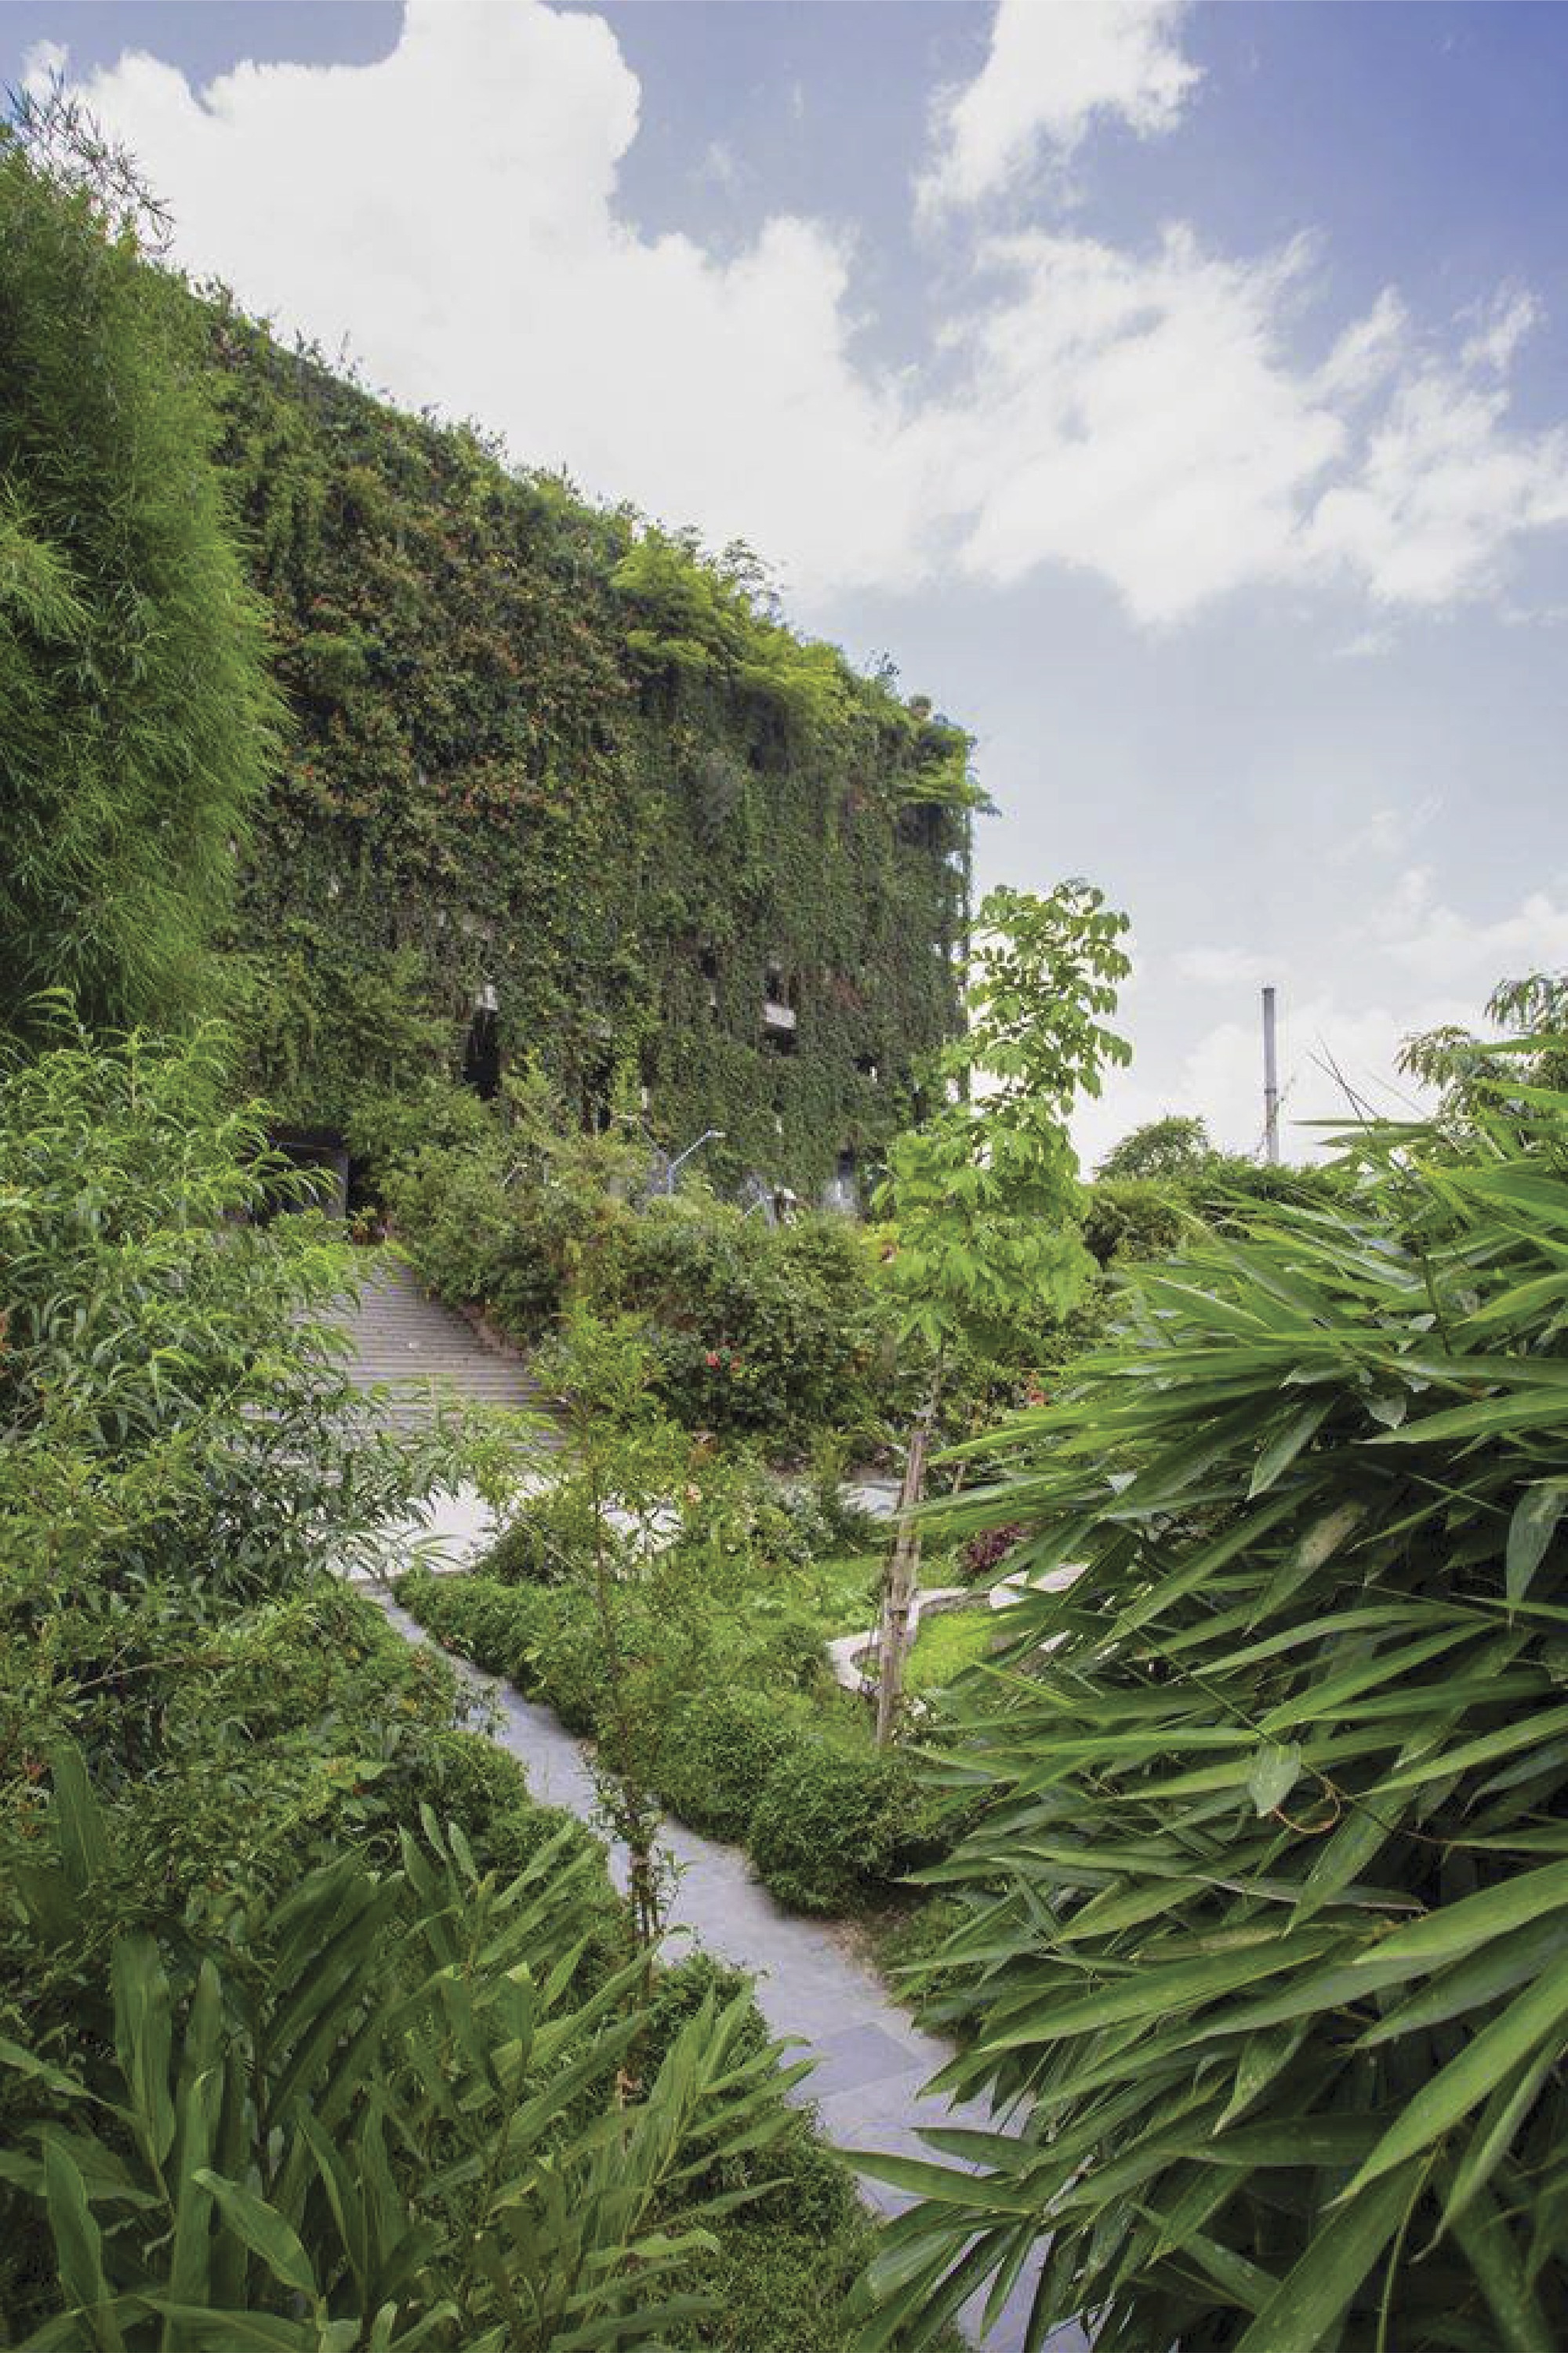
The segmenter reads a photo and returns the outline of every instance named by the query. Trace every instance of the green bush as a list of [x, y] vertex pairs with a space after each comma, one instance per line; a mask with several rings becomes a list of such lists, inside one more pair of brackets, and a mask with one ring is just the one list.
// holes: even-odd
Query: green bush
[[797, 1736], [778, 1756], [763, 1787], [752, 1817], [748, 1844], [758, 1875], [782, 1903], [808, 1913], [840, 1914], [855, 1910], [875, 1897], [917, 1854], [931, 1812], [905, 1752], [841, 1747], [818, 1733]]
[[[502, 1532], [476, 1565], [477, 1574], [507, 1584], [558, 1584], [584, 1573], [593, 1560], [596, 1535], [594, 1502], [582, 1479], [568, 1465], [551, 1484], [519, 1506]], [[597, 1532], [612, 1554], [619, 1554], [619, 1541], [612, 1528]]]
[[[415, 1818], [425, 1804], [442, 1820], [460, 1828], [481, 1870], [509, 1884], [548, 1847], [561, 1869], [575, 1873], [583, 1926], [597, 1920], [602, 1957], [624, 1943], [617, 1909], [604, 1866], [604, 1850], [584, 1825], [562, 1809], [539, 1804], [530, 1797], [522, 1764], [483, 1732], [444, 1726], [432, 1732], [399, 1761], [395, 1776], [382, 1790], [405, 1820]], [[595, 1858], [602, 1882], [575, 1868], [581, 1856]]]
[[847, 1700], [841, 1737], [813, 1724], [810, 1703], [780, 1674], [778, 1658], [745, 1628], [692, 1626], [662, 1608], [657, 1589], [636, 1587], [617, 1591], [615, 1605], [621, 1697], [618, 1715], [601, 1623], [592, 1595], [579, 1588], [509, 1587], [479, 1576], [440, 1577], [417, 1569], [400, 1581], [398, 1597], [438, 1640], [548, 1704], [571, 1731], [606, 1737], [631, 1724], [646, 1783], [680, 1817], [710, 1835], [747, 1843], [759, 1874], [783, 1902], [807, 1912], [840, 1913], [876, 1900], [898, 1876], [942, 1854], [949, 1836], [906, 1751], [878, 1751], [855, 1740], [860, 1725]]
[[458, 1577], [416, 1567], [397, 1581], [396, 1598], [439, 1641], [489, 1672], [505, 1677], [526, 1695], [553, 1697], [550, 1681], [565, 1617], [564, 1598], [537, 1588], [506, 1586], [477, 1574]]
[[660, 1795], [676, 1813], [696, 1829], [721, 1840], [744, 1842], [759, 1797], [770, 1773], [797, 1735], [774, 1698], [760, 1692], [732, 1689], [699, 1696], [668, 1719], [658, 1746], [656, 1773]]
[[[357, 1412], [321, 1315], [350, 1269], [310, 1219], [230, 1222], [267, 1196], [257, 1119], [224, 1109], [223, 1062], [200, 1037], [177, 1050], [60, 1048], [0, 1082], [0, 1235], [7, 1312], [0, 1387], [0, 2306], [6, 2334], [39, 2347], [92, 2341], [152, 2353], [181, 2339], [317, 2351], [326, 2341], [491, 2353], [526, 2335], [530, 2346], [671, 2342], [670, 2296], [684, 2342], [719, 2322], [708, 2267], [745, 2200], [798, 2158], [801, 2120], [779, 2100], [778, 2062], [744, 1990], [706, 1980], [654, 2001], [596, 1844], [576, 1822], [531, 1809], [520, 1768], [457, 1723], [457, 1677], [432, 1651], [408, 1648], [337, 1569], [434, 1477], [476, 1460], [459, 1431], [416, 1444], [379, 1439]], [[511, 1671], [558, 1651], [551, 1634], [578, 1596], [480, 1581], [477, 1640]], [[407, 1593], [456, 1625], [455, 1581], [417, 1571]]]
[[874, 1265], [863, 1235], [843, 1219], [810, 1217], [777, 1229], [700, 1196], [655, 1200], [619, 1226], [614, 1243], [585, 1269], [590, 1304], [645, 1319], [656, 1367], [656, 1384], [667, 1409], [687, 1426], [731, 1434], [759, 1433], [774, 1445], [800, 1447], [820, 1427], [863, 1429], [880, 1420], [887, 1400], [879, 1391], [891, 1356]]
[[216, 970], [206, 951], [232, 898], [236, 844], [271, 766], [276, 704], [266, 675], [263, 630], [226, 536], [198, 341], [181, 292], [148, 266], [86, 190], [63, 188], [0, 125], [0, 270], [4, 356], [0, 368], [0, 1029], [37, 1033], [37, 992], [63, 988], [93, 1026], [179, 1019], [213, 1004]]

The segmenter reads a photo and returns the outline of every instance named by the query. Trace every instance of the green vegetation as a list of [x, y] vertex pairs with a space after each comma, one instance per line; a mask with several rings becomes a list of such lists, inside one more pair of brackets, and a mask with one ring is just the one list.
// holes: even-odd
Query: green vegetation
[[[459, 1094], [449, 1127], [388, 1166], [383, 1187], [404, 1243], [424, 1279], [445, 1297], [481, 1307], [495, 1325], [519, 1343], [538, 1344], [577, 1313], [636, 1319], [652, 1353], [650, 1380], [666, 1410], [691, 1429], [763, 1437], [778, 1451], [805, 1449], [821, 1429], [872, 1431], [886, 1413], [891, 1324], [871, 1242], [846, 1218], [810, 1213], [777, 1229], [697, 1187], [676, 1197], [629, 1199], [648, 1183], [647, 1151], [609, 1137], [574, 1135], [564, 1109], [538, 1077], [507, 1084], [500, 1103], [483, 1109]], [[548, 1388], [568, 1374], [547, 1349], [536, 1366]]]
[[988, 1656], [996, 1641], [1000, 1630], [997, 1616], [987, 1608], [944, 1610], [921, 1617], [908, 1662], [905, 1680], [908, 1692], [917, 1696], [931, 1692], [946, 1690], [965, 1669]]
[[742, 1986], [698, 1963], [656, 1977], [585, 1831], [530, 1805], [520, 1769], [462, 1726], [450, 1674], [402, 1642], [338, 1575], [436, 1475], [503, 1468], [507, 1435], [447, 1426], [420, 1448], [389, 1439], [342, 1379], [327, 1309], [352, 1276], [350, 1255], [308, 1215], [257, 1222], [287, 1179], [267, 1161], [256, 1113], [226, 1107], [227, 1071], [205, 1032], [174, 1049], [61, 1042], [0, 1082], [0, 1261], [5, 1267], [0, 1513], [0, 2310], [28, 2345], [363, 2347], [734, 2346], [843, 2345], [839, 2298], [867, 2243], [846, 2174], [812, 2142]]
[[[134, 177], [68, 112], [0, 139], [0, 2336], [44, 2353], [264, 2346], [326, 2353], [657, 2347], [804, 2353], [942, 2344], [958, 2305], [1045, 2249], [1034, 2337], [1084, 2313], [1116, 2353], [1546, 2353], [1568, 2337], [1568, 1849], [1567, 1099], [1563, 981], [1536, 975], [1498, 993], [1503, 1050], [1447, 1031], [1409, 1050], [1444, 1100], [1432, 1124], [1365, 1130], [1328, 1171], [1253, 1170], [1179, 1114], [1138, 1130], [1080, 1186], [1064, 1119], [1109, 1060], [1122, 923], [1086, 885], [988, 902], [968, 1037], [953, 1043], [973, 793], [961, 732], [786, 629], [744, 549], [718, 559], [385, 406], [143, 263]], [[266, 1144], [274, 1118], [342, 1126], [426, 1279], [533, 1346], [571, 1442], [476, 1575], [401, 1582], [426, 1625], [592, 1736], [603, 1820], [632, 1859], [626, 1904], [582, 1825], [531, 1803], [521, 1769], [472, 1727], [446, 1662], [404, 1643], [347, 1577], [416, 1498], [461, 1475], [514, 1493], [521, 1431], [462, 1417], [395, 1440], [346, 1380], [332, 1317], [354, 1265]], [[872, 2163], [913, 2197], [846, 2305], [873, 2241], [844, 2168], [814, 2139], [744, 1987], [702, 1957], [662, 1968], [658, 1807], [747, 1847], [765, 1883], [804, 1911], [878, 1913], [875, 1934], [960, 2049], [944, 2083], [1008, 2107], [1018, 2137], [940, 2135], [930, 2160]], [[838, 1475], [913, 1419], [905, 1500], [919, 1501], [927, 1444], [968, 1438], [920, 1528], [972, 1577], [1082, 1564], [1068, 1590], [926, 1620], [909, 1667], [922, 1733], [886, 1744], [823, 1668], [824, 1639], [867, 1624], [878, 1585]], [[887, 1157], [886, 1229], [810, 1217], [776, 1229], [658, 1166], [715, 1124], [705, 1172], [823, 1181]], [[293, 726], [281, 775], [258, 614], [226, 543], [215, 428]], [[470, 1007], [497, 989], [508, 1080], [457, 1085]], [[909, 1517], [885, 1584], [883, 1732], [919, 1552]], [[223, 992], [242, 1042], [190, 1018]], [[155, 1009], [174, 1042], [120, 1029]]]
[[0, 125], [0, 1032], [37, 1034], [43, 992], [68, 990], [82, 1018], [95, 1023], [177, 1019], [212, 997], [207, 944], [231, 897], [237, 848], [269, 773], [274, 704], [264, 670], [262, 629], [225, 532], [219, 488], [207, 457], [214, 433], [200, 339], [174, 284], [141, 262], [129, 229], [111, 238], [90, 186], [63, 192]]
[[891, 1884], [934, 1852], [928, 1804], [908, 1753], [878, 1754], [865, 1705], [826, 1676], [822, 1646], [826, 1634], [869, 1621], [876, 1572], [837, 1558], [837, 1535], [809, 1496], [791, 1495], [743, 1453], [699, 1444], [657, 1412], [648, 1357], [633, 1335], [578, 1324], [572, 1338], [573, 1389], [595, 1399], [592, 1422], [574, 1424], [573, 1460], [548, 1491], [524, 1506], [479, 1570], [458, 1577], [416, 1569], [399, 1582], [398, 1597], [441, 1641], [550, 1704], [572, 1729], [594, 1736], [607, 1819], [652, 1870], [650, 1817], [664, 1804], [702, 1831], [748, 1845], [760, 1875], [782, 1900], [805, 1911], [840, 1913], [884, 1900]]
[[967, 2041], [952, 2084], [1028, 2099], [1032, 2123], [1004, 2162], [991, 2145], [975, 2177], [884, 2168], [931, 2200], [894, 2225], [873, 2275], [881, 2301], [868, 2343], [933, 2330], [958, 2295], [1046, 2235], [1040, 2325], [1092, 2308], [1104, 2340], [1132, 2349], [1500, 2346], [1544, 2353], [1568, 2328], [1562, 2241], [1564, 1874], [1563, 1252], [1568, 1224], [1568, 1095], [1516, 1081], [1494, 1056], [1495, 1094], [1457, 1123], [1370, 1131], [1356, 1140], [1331, 1207], [1260, 1208], [1245, 1233], [1196, 1238], [1169, 1264], [1130, 1269], [1122, 1296], [1127, 1338], [1081, 1365], [1062, 1398], [994, 1443], [990, 1469], [1005, 1479], [972, 1514], [1028, 1522], [1018, 1565], [1087, 1564], [1070, 1591], [1026, 1600], [1009, 1621], [1011, 1675], [962, 1686], [954, 1771], [980, 1820], [933, 1879], [967, 1915], [939, 1955], [948, 1990], [936, 2007]]
[[921, 1544], [915, 1514], [924, 1493], [925, 1455], [942, 1405], [950, 1354], [965, 1351], [972, 1385], [977, 1359], [984, 1388], [1012, 1383], [1039, 1364], [1034, 1349], [1042, 1319], [1061, 1323], [1081, 1300], [1093, 1268], [1078, 1229], [1081, 1193], [1066, 1118], [1078, 1093], [1098, 1094], [1103, 1066], [1130, 1060], [1130, 1048], [1103, 1025], [1131, 965], [1118, 942], [1129, 926], [1092, 886], [1073, 881], [1047, 898], [997, 889], [982, 904], [966, 999], [966, 1031], [936, 1059], [931, 1117], [892, 1145], [879, 1204], [893, 1219], [892, 1282], [900, 1339], [930, 1354], [929, 1383], [907, 1447], [899, 1528], [884, 1574], [879, 1631], [878, 1739], [886, 1745], [897, 1730]]
[[224, 425], [221, 453], [293, 721], [289, 758], [258, 818], [242, 876], [237, 941], [251, 965], [247, 1025], [254, 1079], [288, 1120], [343, 1126], [458, 1068], [476, 994], [493, 986], [508, 1066], [538, 1060], [580, 1125], [638, 1118], [671, 1154], [717, 1127], [705, 1164], [726, 1185], [756, 1169], [814, 1198], [847, 1153], [868, 1165], [907, 1117], [914, 1062], [955, 1027], [959, 995], [953, 958], [965, 933], [970, 803], [963, 732], [782, 626], [742, 552], [715, 561], [618, 512], [591, 509], [557, 480], [510, 471], [478, 436], [401, 415], [222, 306], [198, 311]]

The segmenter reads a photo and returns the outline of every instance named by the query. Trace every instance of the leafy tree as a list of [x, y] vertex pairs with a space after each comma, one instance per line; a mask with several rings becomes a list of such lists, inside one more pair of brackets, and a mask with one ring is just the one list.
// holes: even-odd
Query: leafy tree
[[1462, 1133], [1477, 1111], [1505, 1109], [1521, 1087], [1538, 1084], [1561, 1087], [1568, 1079], [1568, 974], [1534, 973], [1499, 984], [1485, 1006], [1486, 1018], [1511, 1040], [1506, 1054], [1455, 1024], [1406, 1039], [1400, 1056], [1400, 1068], [1426, 1086], [1440, 1091], [1442, 1121]]
[[965, 2045], [944, 2081], [1025, 2108], [1017, 2142], [940, 2135], [942, 2155], [976, 2158], [974, 2176], [925, 2165], [876, 2167], [926, 2200], [896, 2224], [872, 2284], [879, 2304], [868, 2345], [920, 2344], [964, 2295], [1045, 2245], [1033, 2343], [1068, 2315], [1094, 2314], [1097, 2342], [1130, 2353], [1426, 2353], [1469, 2345], [1544, 2353], [1568, 2334], [1567, 2170], [1568, 1712], [1563, 1705], [1568, 1376], [1563, 1303], [1568, 1235], [1568, 1093], [1539, 1089], [1472, 1117], [1460, 1145], [1441, 1126], [1384, 1127], [1357, 1139], [1339, 1197], [1320, 1207], [1260, 1206], [1247, 1234], [1202, 1236], [1171, 1263], [1128, 1273], [1126, 1341], [1085, 1362], [1073, 1392], [996, 1441], [996, 1486], [971, 1519], [1028, 1522], [1021, 1567], [1083, 1564], [1077, 1581], [1020, 1606], [1007, 1676], [969, 1694], [953, 1776], [987, 1797], [977, 1828], [938, 1877], [969, 1914], [942, 1956], [958, 1987], [944, 2014]]
[[1131, 966], [1120, 941], [1129, 925], [1093, 886], [1073, 880], [1045, 898], [1004, 888], [990, 892], [978, 912], [966, 1034], [937, 1058], [932, 1079], [940, 1096], [931, 1118], [891, 1146], [883, 1201], [892, 1213], [897, 1242], [890, 1270], [905, 1341], [923, 1343], [935, 1359], [931, 1386], [910, 1440], [897, 1539], [884, 1583], [879, 1643], [879, 1738], [892, 1736], [920, 1556], [911, 1514], [921, 1498], [926, 1445], [939, 1403], [946, 1352], [962, 1338], [1004, 1349], [1012, 1326], [1047, 1307], [1058, 1315], [1069, 1310], [1094, 1271], [1078, 1229], [1082, 1193], [1066, 1119], [1078, 1094], [1098, 1095], [1103, 1066], [1131, 1058], [1126, 1042], [1102, 1024]]
[[171, 1021], [200, 1005], [213, 980], [205, 951], [229, 894], [237, 838], [268, 771], [273, 709], [259, 621], [227, 541], [185, 297], [140, 256], [121, 187], [100, 156], [81, 185], [68, 185], [37, 161], [25, 138], [0, 126], [0, 1029], [32, 1029], [29, 1002], [49, 987], [68, 988], [89, 1022]]
[[1204, 1119], [1191, 1114], [1168, 1114], [1141, 1125], [1124, 1137], [1099, 1162], [1096, 1173], [1101, 1178], [1139, 1180], [1184, 1177], [1200, 1173], [1215, 1155]]

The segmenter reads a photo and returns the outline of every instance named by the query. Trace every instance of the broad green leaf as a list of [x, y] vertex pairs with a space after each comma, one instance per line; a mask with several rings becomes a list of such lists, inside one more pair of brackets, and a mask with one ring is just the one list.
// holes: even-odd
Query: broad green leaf
[[156, 1940], [145, 1932], [118, 1938], [110, 1957], [118, 2054], [131, 2096], [132, 2120], [153, 2170], [161, 2169], [174, 2141], [175, 2116], [169, 2078], [172, 2047], [171, 1993]]
[[1248, 1501], [1268, 1492], [1318, 1430], [1333, 1409], [1333, 1398], [1321, 1399], [1288, 1418], [1268, 1439], [1258, 1457], [1247, 1490]]
[[1417, 1922], [1395, 1928], [1369, 1947], [1360, 1957], [1362, 1962], [1409, 1961], [1435, 1969], [1479, 1945], [1568, 1905], [1568, 1862], [1564, 1862], [1525, 1872], [1434, 1911]]
[[1259, 1746], [1248, 1774], [1247, 1786], [1257, 1813], [1260, 1816], [1270, 1814], [1279, 1808], [1300, 1777], [1302, 1752], [1297, 1744], [1275, 1745], [1270, 1743]]
[[228, 2180], [208, 2168], [196, 2168], [195, 2178], [211, 2195], [230, 2227], [283, 2285], [314, 2300], [319, 2292], [312, 2264], [295, 2231], [284, 2216], [247, 2186]]
[[58, 2133], [46, 2131], [43, 2141], [44, 2197], [47, 2217], [54, 2242], [60, 2284], [68, 2304], [84, 2313], [94, 2344], [107, 2353], [121, 2353], [124, 2338], [112, 2307], [112, 2289], [103, 2266], [101, 2233], [89, 2208], [83, 2178]]
[[1362, 2189], [1435, 2143], [1467, 2113], [1481, 2102], [1508, 2070], [1533, 2056], [1549, 2038], [1554, 2050], [1562, 2050], [1563, 2020], [1568, 2019], [1568, 1973], [1557, 1971], [1533, 1984], [1410, 2099], [1407, 2105], [1358, 2172], [1343, 2197], [1353, 2199]]
[[1407, 2164], [1382, 2179], [1339, 2211], [1313, 2233], [1306, 2253], [1268, 2298], [1238, 2342], [1236, 2353], [1318, 2353], [1335, 2341], [1339, 2326], [1353, 2297], [1400, 2228], [1423, 2178], [1418, 2166]]
[[1568, 1484], [1556, 1480], [1535, 1483], [1527, 1489], [1515, 1507], [1510, 1524], [1506, 1555], [1506, 1588], [1509, 1599], [1516, 1603], [1523, 1599], [1549, 1546], [1568, 1500]]

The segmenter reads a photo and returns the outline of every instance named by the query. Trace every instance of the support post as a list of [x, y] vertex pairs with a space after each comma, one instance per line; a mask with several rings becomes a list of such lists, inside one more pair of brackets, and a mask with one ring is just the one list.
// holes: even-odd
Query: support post
[[1265, 1118], [1264, 1141], [1265, 1158], [1269, 1166], [1278, 1165], [1279, 1155], [1279, 1097], [1276, 1029], [1276, 990], [1271, 985], [1262, 989]]
[[900, 1498], [898, 1532], [884, 1588], [878, 1644], [879, 1675], [876, 1737], [879, 1746], [889, 1744], [896, 1727], [902, 1692], [904, 1667], [910, 1642], [910, 1620], [917, 1587], [921, 1541], [913, 1517], [923, 1494], [925, 1458], [934, 1408], [934, 1397], [918, 1417], [911, 1433]]

